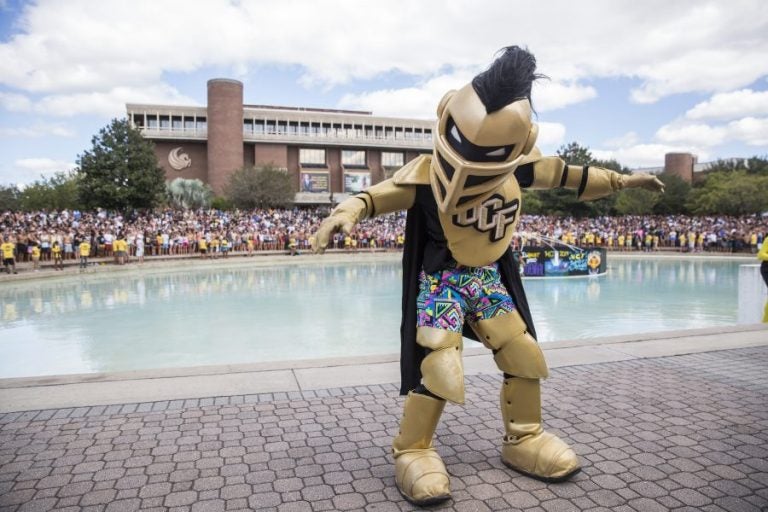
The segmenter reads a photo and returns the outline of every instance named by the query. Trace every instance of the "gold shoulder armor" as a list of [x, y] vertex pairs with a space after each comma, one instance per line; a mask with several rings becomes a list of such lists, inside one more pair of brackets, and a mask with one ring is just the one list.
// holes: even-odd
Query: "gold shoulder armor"
[[392, 179], [395, 185], [426, 185], [430, 183], [429, 171], [432, 155], [421, 155], [412, 160], [395, 172]]
[[534, 147], [524, 158], [519, 165], [522, 165], [540, 160], [542, 156], [541, 152], [538, 147]]

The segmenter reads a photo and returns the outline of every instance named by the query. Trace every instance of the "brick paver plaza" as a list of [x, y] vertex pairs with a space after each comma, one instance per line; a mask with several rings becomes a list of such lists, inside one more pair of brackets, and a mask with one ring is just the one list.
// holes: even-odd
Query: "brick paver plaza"
[[[398, 426], [402, 403], [395, 384], [326, 390], [26, 412], [0, 415], [0, 510], [10, 512], [60, 510], [108, 511], [163, 510], [223, 511], [240, 510], [318, 511], [343, 510], [389, 511], [414, 509], [396, 491], [389, 448]], [[548, 485], [511, 472], [499, 460], [499, 444], [502, 428], [498, 406], [499, 376], [468, 376], [466, 405], [447, 405], [435, 442], [452, 476], [453, 499], [436, 510], [481, 511], [491, 510], [562, 511], [759, 511], [768, 509], [768, 346], [668, 357], [556, 368], [544, 385], [545, 424], [570, 442], [582, 459], [584, 469], [571, 482]]]

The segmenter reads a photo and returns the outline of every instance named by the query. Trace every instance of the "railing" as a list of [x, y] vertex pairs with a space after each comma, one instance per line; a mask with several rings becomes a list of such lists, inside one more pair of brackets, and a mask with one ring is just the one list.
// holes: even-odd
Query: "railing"
[[[422, 149], [429, 150], [432, 146], [432, 134], [413, 135], [409, 137], [396, 137], [392, 135], [350, 135], [342, 132], [332, 133], [321, 133], [283, 132], [272, 131], [266, 132], [253, 132], [244, 130], [243, 135], [244, 141], [259, 142], [303, 143], [346, 146], [379, 146]], [[140, 130], [145, 137], [162, 139], [169, 139], [178, 138], [203, 140], [207, 139], [208, 129], [149, 127], [139, 127]]]
[[138, 128], [145, 137], [158, 138], [174, 138], [197, 139], [205, 140], [207, 137], [207, 129], [180, 128], [142, 127]]
[[363, 135], [349, 135], [342, 133], [333, 134], [329, 133], [273, 132], [257, 132], [244, 131], [244, 141], [273, 142], [313, 143], [331, 145], [356, 146], [377, 146], [408, 147], [418, 149], [430, 149], [432, 145], [432, 138], [431, 134], [410, 138], [389, 136]]

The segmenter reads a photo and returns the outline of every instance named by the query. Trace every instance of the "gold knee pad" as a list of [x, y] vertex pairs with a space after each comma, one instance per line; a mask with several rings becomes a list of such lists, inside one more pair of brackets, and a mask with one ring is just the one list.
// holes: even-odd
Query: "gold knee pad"
[[422, 383], [432, 393], [447, 400], [457, 403], [464, 403], [464, 377], [462, 359], [463, 340], [460, 333], [429, 327], [417, 327], [417, 343], [421, 346], [431, 350], [421, 363]]
[[527, 331], [527, 327], [517, 310], [488, 319], [477, 321], [471, 325], [481, 342], [487, 347], [494, 351], [494, 358], [498, 368], [508, 374], [520, 377], [539, 379], [548, 377], [548, 369], [541, 349], [536, 341]]
[[393, 442], [393, 453], [395, 460], [396, 485], [401, 493], [408, 501], [421, 506], [440, 502], [450, 498], [450, 484], [446, 469], [440, 457], [433, 447], [431, 443], [446, 401], [411, 392], [406, 399], [399, 433]]

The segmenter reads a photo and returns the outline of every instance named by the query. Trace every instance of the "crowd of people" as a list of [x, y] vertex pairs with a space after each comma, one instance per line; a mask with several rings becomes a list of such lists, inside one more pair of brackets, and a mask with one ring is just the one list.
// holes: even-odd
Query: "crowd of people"
[[[34, 270], [43, 262], [52, 262], [58, 270], [67, 261], [79, 261], [81, 268], [87, 266], [89, 258], [102, 257], [113, 258], [119, 265], [133, 259], [143, 263], [145, 257], [194, 255], [203, 258], [227, 257], [232, 253], [251, 255], [261, 251], [285, 251], [293, 255], [309, 250], [313, 233], [328, 213], [328, 207], [282, 209], [259, 209], [247, 211], [189, 210], [166, 210], [126, 215], [101, 210], [93, 212], [69, 211], [5, 212], [0, 214], [0, 250], [7, 272], [15, 271], [15, 262], [32, 262]], [[758, 215], [739, 217], [695, 217], [678, 215], [581, 218], [523, 215], [512, 243], [516, 249], [532, 245], [548, 245], [557, 242], [580, 247], [594, 246], [627, 251], [675, 250], [684, 252], [713, 251], [729, 252], [756, 251], [768, 232], [768, 219]], [[377, 249], [396, 250], [404, 244], [405, 213], [399, 213], [361, 222], [351, 234], [338, 233], [332, 241], [332, 249], [363, 250]]]

